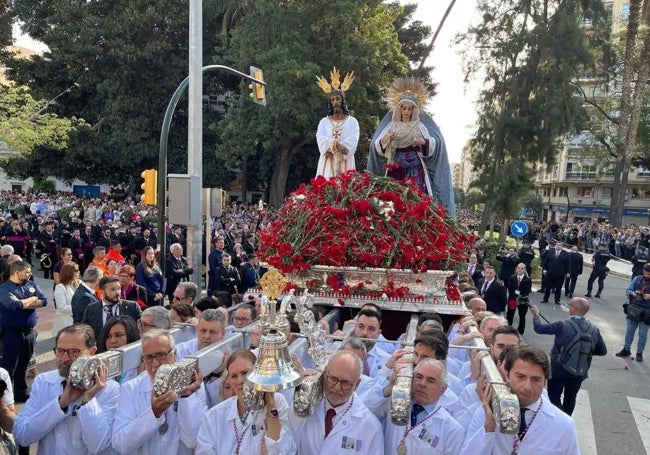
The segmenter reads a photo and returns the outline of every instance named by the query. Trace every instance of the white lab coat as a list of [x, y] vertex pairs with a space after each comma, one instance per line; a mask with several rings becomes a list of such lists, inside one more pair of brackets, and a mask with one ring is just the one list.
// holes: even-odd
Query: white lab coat
[[[123, 454], [136, 455], [191, 454], [196, 442], [196, 438], [203, 416], [207, 410], [205, 402], [205, 390], [203, 386], [187, 398], [181, 398], [157, 419], [153, 413], [151, 406], [152, 382], [149, 374], [145, 371], [134, 379], [122, 385], [119, 404], [115, 417], [112, 441], [114, 449]], [[168, 430], [163, 434], [159, 434], [159, 429], [167, 419]]]
[[177, 344], [176, 349], [176, 360], [177, 362], [188, 356], [192, 355], [198, 351], [198, 341], [195, 337], [193, 339]]
[[[355, 393], [353, 397], [353, 402], [349, 411], [338, 420], [334, 419], [334, 425], [329, 435], [325, 439], [325, 406], [324, 401], [316, 408], [316, 412], [307, 419], [302, 419], [294, 415], [292, 408], [290, 415], [292, 426], [298, 440], [298, 454], [303, 455], [328, 455], [332, 454], [341, 455], [349, 454], [360, 455], [384, 455], [384, 439], [381, 425], [378, 420], [367, 408]], [[343, 413], [349, 404], [345, 404], [338, 407]]]
[[203, 417], [200, 429], [198, 434], [195, 455], [234, 455], [237, 445], [235, 431], [233, 425], [236, 425], [238, 434], [243, 436], [239, 449], [239, 455], [262, 455], [263, 442], [269, 455], [294, 455], [296, 451], [296, 443], [288, 419], [288, 404], [281, 394], [275, 392], [275, 401], [282, 427], [279, 439], [275, 441], [266, 436], [266, 410], [251, 412], [247, 417], [245, 425], [241, 422], [237, 408], [237, 397], [234, 396], [220, 403], [208, 411]]
[[107, 381], [105, 388], [97, 393], [93, 399], [81, 407], [81, 397], [68, 407], [66, 414], [59, 406], [59, 397], [63, 392], [62, 380], [57, 370], [39, 374], [35, 379], [32, 387], [31, 396], [17, 416], [14, 426], [14, 438], [19, 445], [27, 446], [38, 442], [37, 454], [50, 455], [68, 455], [93, 453], [110, 454], [114, 453], [110, 445], [114, 416], [119, 398], [119, 385], [114, 381]]
[[385, 366], [386, 362], [390, 359], [390, 355], [375, 345], [371, 350], [367, 352], [367, 357], [369, 369], [369, 373], [368, 376], [373, 377]]
[[465, 435], [464, 430], [448, 412], [444, 407], [440, 407], [437, 412], [425, 421], [423, 420], [411, 430], [404, 439], [404, 434], [410, 426], [398, 426], [392, 423], [391, 419], [387, 417], [384, 424], [385, 438], [385, 453], [390, 454], [396, 454], [398, 445], [404, 440], [409, 455], [458, 455], [462, 453], [473, 454], [472, 452], [461, 452]]
[[[580, 455], [575, 424], [572, 418], [557, 408], [546, 398], [542, 398], [542, 405], [538, 414], [532, 424], [529, 417], [529, 428], [519, 447], [517, 455]], [[472, 422], [462, 453], [481, 455], [496, 455], [507, 454], [512, 452], [515, 435], [510, 435], [497, 432], [486, 433], [483, 425], [476, 425]], [[528, 408], [537, 409], [537, 402]], [[477, 411], [475, 418], [482, 414]], [[484, 411], [482, 415], [484, 420]]]

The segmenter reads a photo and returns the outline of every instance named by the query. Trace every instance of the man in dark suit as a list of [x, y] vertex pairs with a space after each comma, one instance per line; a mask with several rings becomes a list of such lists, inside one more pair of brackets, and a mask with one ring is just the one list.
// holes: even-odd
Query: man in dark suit
[[231, 294], [238, 294], [238, 287], [241, 281], [239, 273], [237, 269], [231, 265], [231, 256], [227, 253], [222, 254], [222, 264], [216, 271], [217, 287], [216, 291], [225, 291]]
[[542, 265], [542, 272], [546, 279], [546, 285], [544, 297], [541, 303], [547, 303], [552, 289], [554, 290], [554, 294], [555, 304], [559, 305], [562, 292], [562, 288], [565, 278], [570, 277], [570, 257], [568, 252], [563, 251], [561, 242], [556, 241], [553, 250], [549, 251]]
[[137, 322], [140, 318], [142, 312], [136, 302], [125, 300], [121, 300], [121, 286], [117, 277], [111, 276], [100, 279], [99, 286], [102, 292], [103, 299], [87, 306], [83, 316], [82, 323], [90, 325], [94, 330], [96, 338], [98, 339], [102, 329], [109, 318], [116, 316], [128, 316], [132, 318]]
[[479, 288], [482, 286], [483, 278], [482, 270], [482, 266], [478, 263], [478, 259], [476, 253], [471, 253], [468, 262], [466, 270], [471, 277], [476, 287]]
[[570, 254], [569, 252], [570, 263], [569, 274], [570, 276], [566, 277], [564, 286], [565, 290], [565, 296], [572, 298], [574, 293], [577, 280], [578, 276], [583, 273], [583, 259], [582, 254], [578, 252], [577, 246], [572, 246]]
[[99, 301], [95, 293], [99, 282], [103, 274], [102, 270], [94, 267], [90, 267], [85, 270], [82, 279], [81, 283], [73, 295], [71, 302], [71, 306], [73, 318], [73, 324], [77, 324], [82, 322], [83, 317], [85, 310], [88, 305]]
[[487, 311], [490, 311], [496, 314], [500, 314], [506, 310], [507, 301], [506, 288], [495, 278], [496, 274], [494, 267], [486, 267], [484, 270], [485, 279], [481, 287], [481, 296], [486, 303]]

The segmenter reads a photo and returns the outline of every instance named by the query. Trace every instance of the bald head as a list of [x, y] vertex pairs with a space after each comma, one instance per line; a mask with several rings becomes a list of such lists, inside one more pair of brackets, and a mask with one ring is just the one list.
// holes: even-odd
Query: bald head
[[588, 300], [584, 298], [580, 297], [573, 297], [569, 304], [570, 312], [571, 315], [583, 316], [589, 311], [590, 307]]
[[486, 303], [483, 299], [479, 297], [475, 297], [470, 300], [467, 305], [468, 309], [475, 315], [480, 312], [482, 312], [486, 310]]

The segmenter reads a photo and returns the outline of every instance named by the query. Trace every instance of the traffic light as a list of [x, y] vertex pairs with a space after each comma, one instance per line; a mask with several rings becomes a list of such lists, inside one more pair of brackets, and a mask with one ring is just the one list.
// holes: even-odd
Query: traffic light
[[147, 169], [141, 173], [141, 177], [145, 180], [141, 187], [143, 191], [141, 200], [146, 204], [151, 205], [157, 205], [157, 187], [158, 171], [154, 169]]
[[[266, 106], [265, 85], [255, 82], [253, 82], [248, 86], [251, 91], [250, 96], [256, 104], [260, 104]], [[251, 66], [250, 69], [250, 76], [256, 80], [264, 82], [263, 73], [261, 69]]]

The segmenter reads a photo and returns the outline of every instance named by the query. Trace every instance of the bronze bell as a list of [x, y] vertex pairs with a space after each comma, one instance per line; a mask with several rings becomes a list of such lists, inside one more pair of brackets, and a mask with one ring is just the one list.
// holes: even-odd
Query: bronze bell
[[260, 338], [259, 350], [254, 368], [247, 376], [247, 383], [257, 392], [277, 392], [292, 388], [301, 383], [301, 374], [296, 370], [288, 350], [288, 341], [281, 329], [289, 326], [284, 312], [276, 315], [276, 299], [286, 287], [286, 281], [282, 275], [277, 269], [271, 268], [263, 277], [260, 282], [264, 294], [261, 301], [260, 324], [264, 330]]

